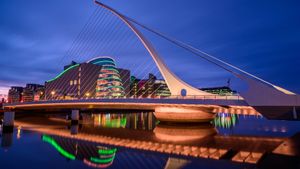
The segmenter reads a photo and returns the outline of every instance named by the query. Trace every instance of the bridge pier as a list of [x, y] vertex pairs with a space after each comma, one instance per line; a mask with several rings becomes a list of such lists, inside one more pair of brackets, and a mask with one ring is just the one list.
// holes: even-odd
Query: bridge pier
[[78, 125], [79, 123], [80, 114], [79, 110], [72, 110], [71, 115], [71, 124], [74, 125]]
[[14, 124], [15, 112], [4, 112], [3, 123], [3, 133], [9, 133], [13, 132]]
[[11, 146], [13, 143], [13, 134], [12, 130], [11, 132], [8, 131], [4, 132], [3, 130], [1, 141], [1, 147], [3, 148], [7, 148], [11, 147]]

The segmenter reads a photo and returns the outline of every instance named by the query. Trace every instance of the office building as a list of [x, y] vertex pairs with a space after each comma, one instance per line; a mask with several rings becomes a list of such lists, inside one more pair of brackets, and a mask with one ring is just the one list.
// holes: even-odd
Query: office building
[[44, 86], [39, 84], [26, 84], [26, 86], [23, 90], [22, 97], [23, 102], [28, 102], [37, 101], [41, 100], [44, 93], [40, 93], [44, 90]]
[[22, 97], [23, 87], [16, 86], [12, 86], [8, 93], [8, 103], [15, 103], [22, 102]]
[[66, 69], [59, 74], [53, 79], [49, 80], [45, 83], [45, 96], [46, 100], [59, 99], [59, 100], [70, 99], [90, 98], [96, 96], [96, 91], [97, 81], [101, 68], [102, 67], [91, 63], [84, 63], [80, 64], [76, 63], [65, 67]]
[[210, 93], [220, 95], [232, 95], [237, 94], [237, 92], [233, 90], [232, 90], [228, 87], [226, 86], [222, 86], [224, 87], [220, 87], [204, 88], [200, 88], [200, 90]]

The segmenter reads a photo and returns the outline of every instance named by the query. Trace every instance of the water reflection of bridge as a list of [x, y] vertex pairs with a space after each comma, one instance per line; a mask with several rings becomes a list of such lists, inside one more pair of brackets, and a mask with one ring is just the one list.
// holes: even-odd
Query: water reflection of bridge
[[[263, 155], [272, 153], [277, 147], [281, 145], [285, 138], [249, 136], [242, 136], [238, 135], [234, 136], [228, 136], [218, 135], [216, 129], [211, 125], [202, 125], [186, 127], [182, 126], [158, 125], [153, 132], [141, 130], [133, 130], [121, 128], [98, 128], [96, 131], [94, 127], [84, 126], [82, 127], [76, 135], [72, 134], [71, 135], [69, 130], [55, 127], [53, 128], [38, 124], [34, 124], [26, 122], [17, 121], [16, 125], [26, 129], [33, 130], [57, 137], [61, 138], [59, 142], [65, 140], [72, 140], [77, 143], [84, 142], [95, 143], [105, 145], [105, 147], [125, 147], [131, 149], [143, 150], [167, 154], [175, 156], [203, 158], [222, 159], [226, 159], [231, 161], [251, 163], [257, 163]], [[65, 148], [70, 152], [76, 152], [73, 145], [73, 147]], [[89, 156], [95, 156], [94, 152], [90, 152]], [[78, 156], [79, 160], [84, 158]], [[282, 152], [276, 152], [280, 154]]]
[[75, 140], [57, 136], [42, 135], [42, 139], [43, 141], [48, 143], [54, 147], [61, 155], [70, 160], [75, 160], [75, 159], [83, 161], [86, 165], [98, 168], [105, 168], [110, 166], [113, 162], [114, 161], [117, 150], [116, 148], [111, 148], [103, 146], [99, 146], [99, 145]]

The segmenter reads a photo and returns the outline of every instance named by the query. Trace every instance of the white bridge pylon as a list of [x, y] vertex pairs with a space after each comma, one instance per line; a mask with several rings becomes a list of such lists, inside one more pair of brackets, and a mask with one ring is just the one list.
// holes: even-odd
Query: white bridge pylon
[[270, 83], [253, 75], [234, 66], [210, 55], [203, 52], [189, 45], [175, 39], [166, 36], [160, 33], [142, 25], [139, 23], [125, 16], [108, 6], [96, 0], [94, 0], [96, 4], [100, 6], [109, 11], [124, 22], [133, 32], [137, 36], [151, 56], [155, 62], [160, 72], [165, 80], [170, 91], [172, 95], [203, 95], [201, 96], [209, 95], [213, 95], [211, 94], [191, 86], [183, 81], [178, 77], [170, 70], [159, 56], [151, 44], [143, 35], [133, 24], [133, 22], [145, 28], [174, 43], [178, 46], [198, 55], [212, 63], [226, 70], [247, 83], [249, 88], [246, 92], [240, 94], [246, 101], [249, 105], [254, 106], [300, 106], [300, 96], [294, 93]]
[[159, 56], [151, 44], [142, 34], [136, 27], [121, 14], [113, 9], [97, 1], [94, 2], [99, 5], [108, 10], [124, 22], [134, 33], [139, 39], [142, 43], [153, 59], [162, 75], [165, 80], [168, 87], [170, 89], [171, 95], [178, 95], [176, 96], [183, 95], [195, 95], [193, 96], [202, 95], [213, 95], [213, 94], [202, 91], [188, 84], [183, 81], [178, 77], [170, 70]]

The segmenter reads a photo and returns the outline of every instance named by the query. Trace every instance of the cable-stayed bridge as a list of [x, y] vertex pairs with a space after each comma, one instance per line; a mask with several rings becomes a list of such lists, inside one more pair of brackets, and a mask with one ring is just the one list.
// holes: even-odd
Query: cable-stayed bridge
[[[296, 94], [253, 75], [237, 67], [208, 54], [188, 44], [171, 37], [167, 36], [156, 30], [152, 29], [106, 5], [96, 0], [95, 3], [98, 7], [91, 17], [63, 58], [61, 63], [75, 59], [82, 61], [90, 60], [82, 64], [73, 64], [55, 78], [46, 82], [46, 87], [49, 86], [50, 95], [55, 95], [58, 87], [66, 85], [55, 81], [65, 77], [64, 73], [78, 70], [80, 73], [73, 75], [80, 80], [72, 81], [73, 86], [67, 89], [73, 91], [79, 97], [68, 100], [56, 99], [49, 99], [44, 101], [29, 103], [19, 103], [7, 104], [3, 107], [10, 110], [54, 108], [61, 109], [65, 108], [74, 109], [98, 108], [131, 109], [148, 109], [157, 111], [157, 117], [166, 118], [165, 115], [175, 114], [178, 119], [183, 118], [186, 113], [190, 113], [190, 117], [187, 121], [203, 121], [212, 120], [214, 113], [212, 110], [219, 107], [234, 108], [254, 108], [264, 115], [268, 117], [276, 118], [286, 116], [291, 116], [297, 119], [297, 111], [300, 105], [300, 97]], [[101, 63], [97, 59], [89, 60], [98, 56], [115, 56], [132, 52], [128, 47], [139, 47], [143, 54], [149, 55], [149, 60], [145, 60], [138, 65], [131, 64], [123, 65], [125, 67], [135, 67], [135, 73], [144, 78], [146, 72], [156, 71], [155, 75], [161, 75], [170, 91], [171, 95], [166, 98], [133, 98], [129, 96], [130, 91], [111, 98], [91, 98], [83, 97], [90, 95], [90, 89], [82, 89], [83, 83], [93, 83], [96, 79], [91, 79], [91, 75], [99, 73], [95, 65], [95, 69], [84, 72], [83, 70], [85, 65], [94, 62]], [[246, 83], [248, 88], [244, 91], [240, 91], [238, 96], [221, 96], [216, 94], [212, 94], [197, 88], [187, 83], [174, 73], [163, 59], [154, 44], [150, 42], [145, 32], [151, 33], [152, 35], [164, 40], [191, 55], [197, 56], [212, 64]], [[111, 71], [117, 65], [102, 65], [100, 66], [106, 67], [106, 71]], [[118, 78], [115, 74], [109, 77], [100, 77], [104, 80]], [[74, 111], [74, 118], [78, 118], [78, 111]], [[127, 60], [131, 58], [118, 58], [121, 60]], [[121, 88], [119, 83], [114, 88]], [[98, 30], [97, 25], [104, 29]], [[97, 38], [96, 33], [102, 34]], [[119, 31], [126, 28], [125, 32]], [[151, 95], [155, 91], [149, 91]], [[129, 39], [134, 37], [134, 41]], [[264, 110], [269, 111], [264, 114]], [[126, 79], [123, 83], [130, 80]], [[85, 36], [91, 34], [93, 36]], [[73, 85], [75, 82], [77, 86]]]

